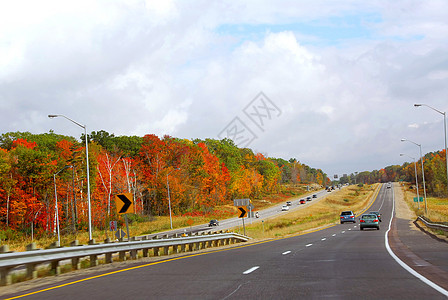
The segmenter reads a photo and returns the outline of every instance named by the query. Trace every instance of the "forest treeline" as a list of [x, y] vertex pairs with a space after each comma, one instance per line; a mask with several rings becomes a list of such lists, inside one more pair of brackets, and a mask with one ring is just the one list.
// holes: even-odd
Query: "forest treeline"
[[[379, 170], [367, 171], [340, 177], [340, 183], [363, 183], [370, 184], [380, 182], [392, 182], [405, 181], [415, 185], [415, 164], [413, 163], [406, 162], [402, 165], [392, 165]], [[448, 197], [447, 186], [446, 159], [445, 154], [445, 150], [442, 151], [432, 152], [426, 154], [423, 159], [425, 182], [427, 194], [439, 197]], [[417, 171], [417, 177], [422, 194], [423, 192], [422, 183], [423, 175], [420, 160], [416, 163]]]
[[[108, 221], [116, 217], [114, 198], [116, 194], [127, 192], [134, 194], [136, 215], [144, 216], [168, 214], [168, 189], [174, 215], [195, 212], [206, 213], [223, 204], [232, 204], [235, 198], [259, 198], [280, 192], [284, 184], [297, 183], [316, 183], [322, 185], [328, 184], [329, 180], [322, 170], [312, 168], [293, 159], [270, 158], [246, 148], [239, 148], [229, 139], [217, 140], [213, 139], [197, 140], [180, 139], [167, 136], [160, 138], [152, 133], [143, 137], [133, 136], [115, 136], [103, 130], [88, 135], [92, 223], [97, 228], [106, 228]], [[64, 232], [87, 229], [87, 185], [85, 144], [72, 137], [50, 133], [34, 134], [27, 132], [11, 132], [0, 135], [0, 227], [27, 232], [32, 224], [35, 231], [42, 233], [53, 233], [56, 225], [56, 194], [61, 228]], [[83, 135], [80, 140], [85, 140]]]

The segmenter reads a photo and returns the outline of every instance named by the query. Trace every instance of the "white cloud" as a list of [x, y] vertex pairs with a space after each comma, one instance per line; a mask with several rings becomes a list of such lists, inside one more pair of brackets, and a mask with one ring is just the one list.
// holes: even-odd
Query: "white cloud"
[[[185, 138], [214, 138], [236, 116], [245, 117], [241, 110], [262, 90], [282, 111], [282, 115], [268, 123], [264, 132], [256, 131], [258, 138], [252, 145], [256, 150], [274, 156], [293, 157], [332, 174], [384, 167], [387, 162], [401, 163], [397, 155], [401, 150], [400, 138], [412, 136], [426, 146], [427, 151], [439, 150], [440, 120], [429, 110], [413, 108], [412, 103], [424, 102], [444, 111], [448, 110], [446, 99], [448, 87], [445, 83], [448, 67], [448, 5], [445, 1], [405, 2], [376, 1], [362, 2], [351, 0], [333, 2], [323, 1], [302, 2], [284, 1], [275, 4], [269, 1], [248, 1], [241, 3], [230, 1], [78, 1], [69, 3], [58, 1], [0, 1], [0, 105], [3, 115], [0, 125], [3, 131], [22, 131], [45, 132], [53, 128], [56, 132], [80, 137], [79, 129], [61, 120], [50, 121], [46, 116], [50, 113], [62, 113], [88, 126], [89, 130], [105, 130], [118, 135], [169, 134]], [[247, 31], [220, 33], [219, 28], [224, 25], [241, 27]], [[339, 21], [341, 25], [335, 31], [330, 27]]]

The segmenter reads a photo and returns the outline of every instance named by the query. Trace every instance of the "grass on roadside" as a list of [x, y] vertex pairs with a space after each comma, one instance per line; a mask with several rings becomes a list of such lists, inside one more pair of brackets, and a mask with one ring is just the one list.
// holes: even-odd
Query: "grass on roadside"
[[[427, 201], [428, 209], [427, 207], [428, 214], [426, 215], [431, 221], [436, 222], [448, 222], [448, 198], [427, 197]], [[425, 202], [420, 202], [420, 209], [418, 209], [418, 203], [413, 201], [414, 197], [417, 197], [415, 191], [410, 184], [406, 183], [404, 185], [404, 197], [410, 209], [414, 211], [416, 215], [425, 215]]]

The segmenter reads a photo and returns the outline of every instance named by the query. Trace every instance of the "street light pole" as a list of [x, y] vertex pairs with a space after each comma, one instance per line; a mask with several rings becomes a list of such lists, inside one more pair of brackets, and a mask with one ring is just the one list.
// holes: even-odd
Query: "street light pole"
[[419, 200], [419, 189], [417, 175], [417, 169], [416, 162], [415, 158], [405, 154], [400, 154], [400, 156], [407, 156], [411, 158], [411, 160], [412, 158], [414, 162], [415, 176], [416, 188], [417, 200], [418, 206], [418, 210], [420, 209]]
[[425, 215], [427, 215], [427, 205], [426, 190], [425, 183], [424, 168], [423, 164], [424, 165], [422, 153], [421, 144], [418, 144], [412, 141], [405, 139], [401, 139], [402, 142], [407, 141], [413, 143], [413, 144], [418, 146], [420, 150], [421, 165], [422, 169], [423, 185], [424, 192], [425, 208]]
[[446, 116], [446, 112], [443, 112], [432, 107], [428, 105], [424, 104], [414, 104], [415, 107], [425, 106], [443, 115], [444, 119], [444, 139], [445, 153], [446, 163], [447, 181], [447, 190], [448, 188], [448, 157], [447, 138], [447, 133]]
[[88, 142], [87, 138], [86, 125], [83, 125], [63, 115], [48, 115], [49, 118], [62, 117], [74, 123], [84, 129], [85, 137], [86, 157], [87, 180], [87, 188], [88, 208], [88, 220], [89, 236], [89, 240], [92, 240], [91, 211], [91, 206], [90, 185], [89, 167], [88, 146]]

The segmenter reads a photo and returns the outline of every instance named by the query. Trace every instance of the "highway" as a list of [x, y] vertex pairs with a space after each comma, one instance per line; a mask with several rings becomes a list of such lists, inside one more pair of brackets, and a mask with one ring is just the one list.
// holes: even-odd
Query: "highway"
[[[343, 299], [446, 299], [446, 296], [407, 271], [391, 256], [387, 249], [386, 236], [393, 213], [393, 189], [387, 189], [384, 184], [370, 210], [381, 210], [383, 220], [380, 230], [375, 229], [360, 231], [357, 223], [337, 225], [307, 234], [249, 245], [241, 245], [228, 249], [213, 250], [205, 253], [195, 253], [175, 258], [168, 257], [162, 261], [144, 264], [137, 262], [132, 267], [90, 277], [80, 277], [51, 286], [41, 287], [16, 296], [24, 295], [26, 299], [218, 299], [320, 299], [324, 298]], [[446, 244], [432, 254], [446, 262]]]
[[[202, 224], [193, 226], [190, 228], [184, 228], [171, 230], [147, 235], [145, 235], [149, 238], [156, 236], [161, 236], [165, 235], [172, 236], [175, 234], [178, 234], [194, 232], [199, 232], [209, 230], [225, 230], [237, 227], [242, 227], [242, 218], [235, 217], [223, 220], [219, 220], [219, 226], [209, 227], [208, 224]], [[304, 209], [310, 205], [318, 202], [331, 193], [329, 193], [325, 190], [320, 190], [308, 195], [290, 199], [288, 200], [292, 202], [292, 204], [289, 211]], [[259, 218], [245, 218], [246, 224], [249, 224], [265, 220], [276, 217], [287, 212], [281, 210], [282, 206], [287, 202], [284, 202], [262, 210], [253, 210], [259, 212]], [[306, 198], [307, 196], [311, 196], [315, 194], [317, 198], [312, 198], [312, 201], [307, 201], [306, 204], [299, 204], [300, 199]]]

